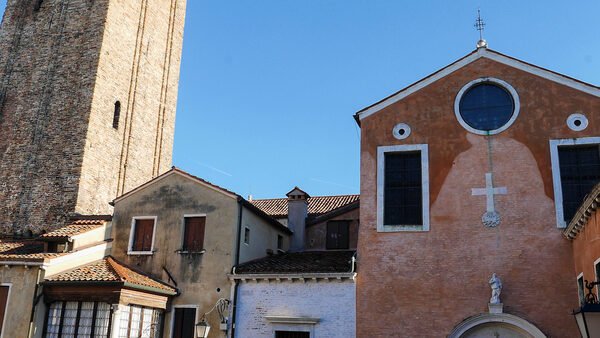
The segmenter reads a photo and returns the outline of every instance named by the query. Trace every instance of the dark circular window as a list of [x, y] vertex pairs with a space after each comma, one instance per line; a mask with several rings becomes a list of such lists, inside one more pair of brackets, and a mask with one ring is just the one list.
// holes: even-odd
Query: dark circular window
[[454, 109], [455, 115], [459, 123], [469, 132], [481, 135], [492, 135], [497, 134], [505, 130], [514, 123], [519, 113], [520, 107], [519, 97], [517, 91], [508, 83], [499, 79], [487, 77], [483, 77], [472, 81], [462, 87], [456, 97], [454, 104]]
[[510, 122], [515, 112], [515, 103], [510, 93], [502, 87], [494, 83], [488, 82], [482, 82], [472, 86], [466, 90], [460, 99], [459, 108], [459, 112], [464, 122], [474, 129], [484, 131], [493, 131], [501, 128]]

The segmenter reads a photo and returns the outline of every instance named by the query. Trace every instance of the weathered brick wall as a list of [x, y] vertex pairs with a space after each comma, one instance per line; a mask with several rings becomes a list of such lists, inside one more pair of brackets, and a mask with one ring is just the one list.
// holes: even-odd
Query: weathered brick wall
[[[0, 31], [0, 152], [0, 234], [24, 233], [29, 230], [35, 233], [62, 225], [68, 214], [110, 213], [109, 203], [118, 193], [119, 178], [124, 190], [147, 180], [170, 167], [185, 0], [136, 1], [108, 0], [44, 0], [39, 10], [34, 9], [35, 0], [9, 0]], [[111, 127], [115, 99], [122, 101], [121, 126], [117, 131]], [[130, 171], [119, 170], [127, 166]], [[139, 26], [148, 27], [140, 31]], [[138, 15], [146, 8], [143, 16]]]
[[[251, 338], [273, 338], [275, 326], [266, 320], [264, 316], [284, 316], [317, 318], [321, 321], [314, 326], [314, 337], [325, 338], [347, 338], [356, 336], [355, 282], [351, 281], [311, 282], [293, 282], [286, 281], [282, 282], [240, 282], [236, 316], [236, 337]], [[289, 330], [293, 329], [294, 325], [290, 325]]]
[[[505, 311], [530, 321], [551, 337], [573, 337], [578, 335], [575, 323], [569, 311], [577, 306], [576, 289], [570, 244], [556, 226], [550, 158], [549, 139], [594, 136], [600, 135], [600, 125], [591, 116], [600, 110], [600, 100], [581, 92], [487, 59], [480, 59], [361, 121], [361, 203], [358, 251], [357, 304], [358, 337], [445, 337], [464, 319], [486, 311], [491, 292], [487, 281], [494, 272], [502, 278], [504, 286], [502, 297]], [[377, 146], [399, 144], [429, 144], [430, 232], [410, 232], [378, 233], [376, 229], [377, 195]], [[486, 76], [498, 78], [511, 84], [520, 95], [521, 111], [514, 124], [504, 132], [489, 138], [469, 133], [457, 122], [453, 108], [456, 95], [462, 86], [477, 78]], [[488, 171], [488, 151], [491, 147], [494, 171], [494, 186], [507, 187], [508, 194], [495, 196], [496, 207], [503, 220], [497, 228], [485, 228], [480, 218], [486, 209], [486, 196], [471, 196], [471, 189], [485, 186], [484, 174]], [[570, 114], [578, 111], [588, 114], [590, 123], [586, 131], [576, 132], [568, 129], [565, 121]], [[401, 122], [408, 123], [412, 129], [411, 136], [401, 142], [392, 136], [393, 126]]]

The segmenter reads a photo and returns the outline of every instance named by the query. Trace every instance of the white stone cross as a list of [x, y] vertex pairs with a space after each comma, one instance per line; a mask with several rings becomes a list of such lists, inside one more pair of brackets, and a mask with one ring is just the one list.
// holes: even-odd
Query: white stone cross
[[497, 226], [500, 222], [500, 217], [495, 208], [494, 199], [494, 195], [501, 194], [507, 194], [507, 187], [493, 187], [492, 173], [486, 173], [485, 176], [486, 184], [486, 188], [472, 188], [472, 196], [477, 196], [486, 195], [486, 212], [482, 217], [482, 221], [486, 226], [493, 227]]
[[495, 212], [494, 199], [494, 195], [499, 194], [507, 194], [507, 187], [493, 187], [492, 177], [492, 173], [486, 173], [485, 176], [486, 184], [486, 188], [472, 188], [472, 195], [475, 196], [485, 195], [487, 199], [486, 204], [486, 212]]

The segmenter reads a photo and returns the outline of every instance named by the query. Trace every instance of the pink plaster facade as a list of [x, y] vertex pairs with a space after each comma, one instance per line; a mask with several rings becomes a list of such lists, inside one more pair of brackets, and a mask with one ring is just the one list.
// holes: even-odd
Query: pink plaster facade
[[[574, 337], [579, 335], [570, 311], [577, 306], [572, 248], [556, 224], [549, 140], [600, 135], [600, 120], [589, 115], [600, 112], [600, 98], [486, 58], [480, 58], [380, 111], [361, 120], [361, 193], [357, 288], [357, 337], [445, 337], [466, 318], [486, 312], [490, 295], [489, 279], [493, 272], [502, 278], [504, 286], [501, 298], [504, 304], [504, 312], [519, 316], [536, 326], [549, 337]], [[377, 232], [377, 147], [404, 144], [428, 144], [429, 180], [430, 230], [425, 232]], [[480, 77], [492, 77], [505, 81], [515, 88], [520, 98], [520, 113], [512, 126], [497, 135], [481, 136], [468, 132], [458, 122], [454, 112], [455, 96], [464, 85]], [[481, 216], [486, 210], [486, 196], [472, 196], [472, 188], [485, 188], [485, 173], [492, 171], [494, 176], [494, 187], [506, 187], [507, 195], [495, 195], [495, 207], [502, 217], [499, 227], [489, 228], [482, 225]], [[584, 131], [576, 132], [569, 129], [565, 121], [574, 112], [588, 113], [589, 125]], [[394, 138], [391, 130], [397, 123], [407, 123], [412, 129], [411, 135], [402, 141]]]

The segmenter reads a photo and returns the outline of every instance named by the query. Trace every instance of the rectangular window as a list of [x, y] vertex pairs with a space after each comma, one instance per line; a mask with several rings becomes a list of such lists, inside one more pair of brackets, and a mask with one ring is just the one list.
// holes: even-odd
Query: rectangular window
[[563, 196], [563, 202], [564, 220], [567, 225], [571, 220], [587, 195], [600, 180], [600, 149], [598, 145], [588, 145], [584, 146], [564, 147], [558, 147], [559, 156], [561, 185]]
[[277, 235], [277, 249], [279, 250], [283, 250], [283, 236], [281, 235]]
[[0, 286], [0, 333], [2, 332], [6, 311], [6, 309], [8, 305], [8, 299], [10, 288], [10, 286], [5, 285], [1, 285], [3, 286]]
[[108, 338], [110, 325], [111, 311], [111, 307], [109, 303], [93, 302], [59, 302], [52, 302], [48, 309], [45, 328], [44, 337], [49, 338], [69, 337], [76, 338]]
[[331, 221], [327, 222], [326, 245], [327, 249], [349, 249], [349, 221]]
[[206, 217], [202, 216], [197, 217], [185, 217], [184, 222], [184, 237], [183, 246], [182, 250], [190, 252], [199, 252], [203, 250], [204, 246], [203, 246], [205, 230]]
[[428, 148], [426, 144], [389, 146], [378, 147], [377, 172], [377, 223], [378, 231], [429, 231], [429, 203], [428, 170]]
[[162, 315], [162, 310], [131, 305], [121, 309], [120, 328], [118, 338], [157, 338], [161, 337]]
[[173, 338], [195, 338], [194, 333], [196, 321], [196, 308], [179, 308], [179, 307], [175, 309], [173, 324]]
[[310, 338], [310, 332], [296, 331], [276, 331], [275, 334], [275, 338]]
[[244, 242], [245, 244], [249, 244], [250, 238], [250, 229], [247, 227], [245, 227], [244, 236]]
[[139, 218], [134, 218], [132, 224], [131, 235], [130, 252], [137, 253], [151, 253], [153, 249], [153, 240], [155, 225], [156, 217], [146, 217], [142, 218]]
[[583, 275], [581, 275], [577, 280], [578, 291], [579, 301], [580, 305], [583, 305], [585, 302], [584, 286], [584, 282]]
[[586, 196], [600, 180], [600, 137], [587, 137], [589, 138], [554, 140], [550, 141], [551, 158], [552, 166], [557, 225], [559, 227], [566, 227], [572, 219], [584, 200]]

